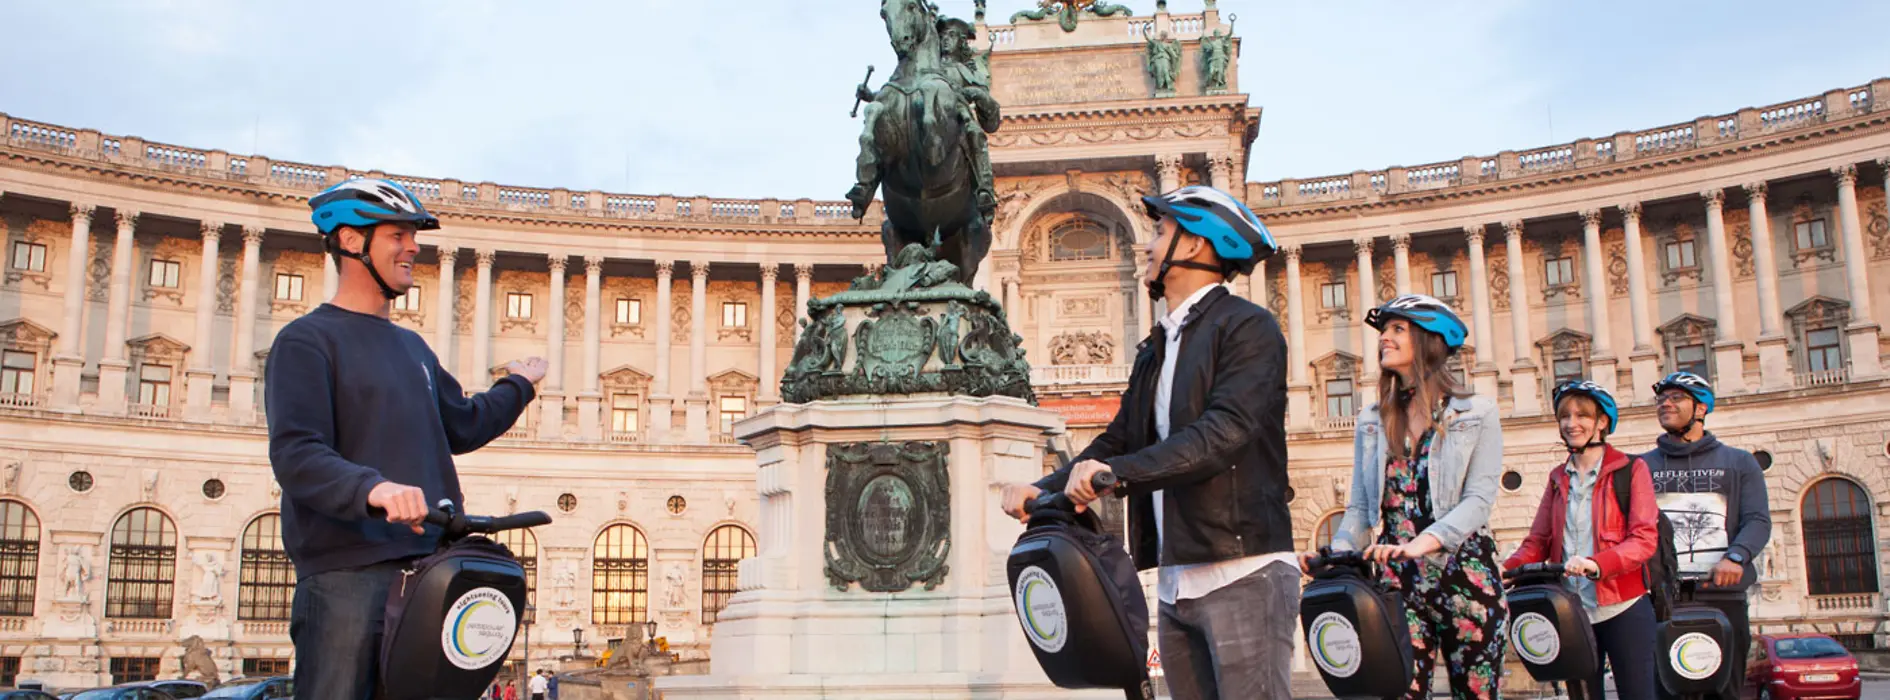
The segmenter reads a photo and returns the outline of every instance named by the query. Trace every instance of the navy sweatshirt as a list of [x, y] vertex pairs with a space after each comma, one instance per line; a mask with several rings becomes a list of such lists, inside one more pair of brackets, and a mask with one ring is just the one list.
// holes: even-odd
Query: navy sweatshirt
[[371, 489], [385, 481], [422, 488], [430, 505], [444, 498], [463, 505], [463, 494], [452, 456], [473, 451], [509, 430], [534, 395], [534, 386], [522, 377], [508, 376], [483, 393], [469, 398], [420, 336], [383, 318], [325, 304], [284, 327], [276, 337], [267, 360], [265, 392], [272, 469], [282, 489], [281, 510], [284, 544], [299, 577], [428, 554], [438, 546], [439, 529], [428, 525], [425, 535], [368, 515], [366, 499]]
[[[1680, 568], [1683, 573], [1708, 573], [1730, 552], [1738, 552], [1745, 560], [1745, 572], [1738, 584], [1731, 587], [1741, 597], [1756, 579], [1756, 559], [1763, 552], [1772, 532], [1767, 487], [1762, 469], [1749, 452], [1723, 444], [1709, 431], [1698, 440], [1688, 443], [1666, 434], [1659, 436], [1656, 449], [1642, 456], [1651, 469], [1658, 504], [1673, 525]], [[1703, 598], [1729, 589], [1703, 588], [1700, 594]]]

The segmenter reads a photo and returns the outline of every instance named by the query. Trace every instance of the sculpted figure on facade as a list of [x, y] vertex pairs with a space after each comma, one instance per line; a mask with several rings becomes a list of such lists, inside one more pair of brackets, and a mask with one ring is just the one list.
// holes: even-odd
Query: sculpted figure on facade
[[1175, 95], [1175, 83], [1179, 72], [1182, 50], [1179, 40], [1171, 38], [1167, 32], [1163, 32], [1158, 36], [1149, 36], [1146, 45], [1145, 68], [1155, 84], [1155, 97], [1171, 97]]
[[562, 561], [553, 571], [553, 585], [556, 595], [556, 604], [559, 609], [575, 608], [575, 590], [577, 575], [574, 565], [568, 561]]
[[997, 205], [994, 181], [985, 133], [997, 132], [999, 108], [990, 91], [991, 79], [989, 68], [990, 46], [981, 54], [971, 48], [971, 41], [977, 37], [975, 28], [961, 19], [945, 18], [939, 25], [945, 53], [943, 57], [946, 79], [958, 88], [966, 103], [965, 123], [976, 123], [979, 128], [966, 130], [967, 148], [972, 158], [976, 184], [977, 207], [990, 223]]
[[669, 608], [682, 608], [687, 603], [686, 588], [684, 571], [681, 565], [673, 563], [665, 571], [664, 578], [666, 589], [666, 603]]
[[193, 596], [196, 602], [206, 604], [217, 604], [221, 602], [220, 580], [226, 569], [221, 556], [213, 551], [197, 551], [192, 556], [192, 561], [198, 569], [199, 575], [198, 583], [193, 590]]
[[92, 576], [92, 568], [90, 564], [91, 548], [83, 545], [67, 545], [63, 550], [63, 562], [61, 572], [61, 590], [60, 601], [83, 604], [89, 603], [89, 595], [85, 586]]
[[1225, 33], [1218, 29], [1210, 36], [1201, 40], [1201, 48], [1203, 67], [1203, 85], [1207, 95], [1224, 94], [1228, 91], [1227, 72], [1233, 60], [1233, 43], [1232, 24], [1230, 20], [1229, 30]]

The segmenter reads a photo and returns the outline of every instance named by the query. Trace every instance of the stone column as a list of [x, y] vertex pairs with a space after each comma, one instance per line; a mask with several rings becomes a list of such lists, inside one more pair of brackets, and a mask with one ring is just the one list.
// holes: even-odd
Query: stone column
[[230, 365], [230, 413], [236, 422], [247, 423], [255, 419], [256, 415], [254, 384], [256, 380], [254, 343], [257, 308], [257, 294], [260, 272], [260, 249], [266, 230], [260, 226], [244, 226], [242, 232], [244, 244], [236, 303], [235, 337]]
[[761, 267], [761, 305], [759, 323], [759, 348], [758, 367], [759, 383], [757, 402], [764, 407], [779, 403], [778, 389], [781, 378], [777, 372], [778, 354], [776, 328], [776, 303], [779, 266], [773, 263], [763, 263]]
[[1180, 168], [1183, 157], [1179, 154], [1156, 155], [1157, 183], [1161, 193], [1170, 192], [1180, 187]]
[[1734, 291], [1734, 279], [1731, 272], [1731, 251], [1725, 231], [1722, 207], [1725, 192], [1717, 187], [1700, 193], [1706, 205], [1707, 229], [1715, 304], [1718, 340], [1713, 347], [1716, 369], [1712, 380], [1716, 393], [1723, 395], [1745, 391], [1744, 373], [1743, 344], [1738, 335]]
[[706, 289], [710, 267], [709, 261], [696, 260], [690, 262], [692, 282], [691, 295], [691, 324], [689, 368], [689, 392], [686, 398], [686, 428], [688, 441], [695, 443], [708, 442], [710, 433], [708, 416], [709, 410], [709, 398], [706, 377], [706, 338], [708, 334]]
[[1247, 295], [1248, 299], [1257, 305], [1268, 308], [1269, 298], [1267, 284], [1267, 262], [1263, 259], [1256, 264], [1254, 269], [1248, 276], [1248, 288]]
[[1230, 190], [1232, 175], [1232, 156], [1225, 154], [1217, 154], [1208, 156], [1210, 181], [1210, 185], [1215, 188], [1233, 194]]
[[73, 232], [66, 264], [64, 310], [54, 365], [52, 406], [60, 411], [72, 411], [78, 408], [82, 372], [85, 363], [84, 316], [88, 280], [87, 267], [91, 258], [90, 226], [95, 212], [94, 205], [74, 203], [69, 206]]
[[322, 259], [324, 264], [323, 275], [323, 286], [324, 302], [332, 301], [338, 291], [339, 283], [337, 263], [335, 257], [324, 252]]
[[585, 275], [585, 298], [584, 305], [581, 391], [578, 396], [580, 437], [587, 440], [600, 440], [603, 436], [601, 413], [601, 320], [604, 310], [601, 300], [601, 268], [604, 261], [602, 256], [592, 255], [584, 257]]
[[[1403, 295], [1412, 293], [1412, 282], [1409, 255], [1411, 240], [1410, 234], [1395, 234], [1390, 237], [1394, 248], [1394, 265], [1397, 294]], [[1428, 288], [1425, 293], [1429, 294]]]
[[811, 296], [811, 278], [813, 271], [813, 265], [806, 263], [795, 263], [793, 269], [795, 280], [795, 303], [794, 311], [796, 322], [794, 329], [795, 338], [798, 343], [801, 330], [800, 321], [807, 319], [807, 306]]
[[443, 242], [437, 247], [439, 262], [439, 275], [435, 297], [436, 311], [435, 352], [443, 369], [456, 377], [459, 375], [453, 341], [456, 330], [455, 304], [456, 300], [456, 276], [455, 267], [458, 249], [454, 244]]
[[[1880, 326], [1874, 322], [1868, 278], [1869, 253], [1865, 250], [1855, 189], [1856, 167], [1848, 164], [1831, 170], [1837, 181], [1840, 225], [1842, 229], [1844, 259], [1851, 304], [1851, 320], [1846, 330], [1852, 376], [1856, 378], [1875, 377], [1881, 373], [1881, 363], [1879, 337]], [[1890, 186], [1890, 176], [1886, 176], [1886, 184]]]
[[1464, 226], [1470, 264], [1471, 307], [1473, 336], [1478, 358], [1476, 365], [1471, 369], [1472, 387], [1477, 394], [1493, 398], [1498, 395], [1498, 369], [1494, 362], [1495, 352], [1493, 337], [1494, 324], [1491, 312], [1492, 305], [1488, 283], [1488, 270], [1485, 252], [1485, 233], [1483, 225]]
[[1590, 331], [1592, 342], [1590, 362], [1590, 378], [1611, 394], [1618, 395], [1617, 361], [1611, 342], [1611, 324], [1607, 308], [1609, 289], [1603, 262], [1605, 256], [1600, 237], [1601, 212], [1596, 208], [1579, 212], [1583, 221], [1584, 249], [1583, 255]]
[[674, 260], [656, 260], [655, 264], [657, 276], [657, 287], [655, 316], [656, 364], [652, 379], [648, 428], [654, 439], [673, 442], [673, 399], [671, 376], [673, 333], [672, 293]]
[[213, 326], [215, 316], [218, 249], [223, 222], [201, 221], [202, 250], [198, 285], [195, 296], [195, 335], [192, 367], [186, 371], [187, 387], [186, 417], [194, 421], [208, 421], [210, 417], [210, 400], [216, 371], [213, 364], [213, 354], [210, 349], [214, 337]]
[[549, 327], [546, 350], [547, 372], [536, 399], [541, 412], [538, 434], [540, 439], [553, 440], [561, 438], [564, 412], [564, 386], [566, 338], [565, 301], [568, 258], [561, 254], [551, 254], [548, 259], [550, 283], [549, 300], [547, 307]]
[[1007, 321], [1014, 324], [1017, 320], [1012, 316], [1019, 316], [1021, 311], [1019, 289], [1020, 282], [1017, 277], [1011, 276], [1003, 278], [1003, 303]]
[[1307, 374], [1307, 362], [1305, 344], [1305, 318], [1300, 268], [1302, 249], [1298, 244], [1287, 244], [1284, 249], [1286, 257], [1285, 280], [1288, 310], [1289, 371], [1288, 375], [1289, 389], [1288, 426], [1295, 430], [1310, 429], [1312, 424], [1311, 387]]
[[104, 413], [116, 415], [126, 413], [126, 379], [128, 368], [126, 341], [129, 318], [130, 295], [133, 282], [135, 222], [140, 213], [127, 209], [119, 209], [116, 214], [117, 233], [114, 244], [103, 355], [99, 363], [98, 408]]
[[1519, 416], [1532, 416], [1542, 413], [1541, 394], [1538, 378], [1538, 369], [1532, 359], [1528, 297], [1522, 246], [1523, 223], [1519, 220], [1504, 222], [1511, 308], [1512, 342], [1514, 359], [1510, 371], [1514, 407], [1513, 414]]
[[472, 326], [471, 351], [473, 367], [461, 377], [463, 385], [467, 387], [469, 392], [482, 390], [491, 384], [491, 361], [490, 356], [492, 311], [492, 268], [496, 258], [496, 251], [489, 249], [475, 249], [476, 275], [474, 299], [474, 316]]
[[1759, 181], [1743, 186], [1747, 195], [1753, 250], [1753, 262], [1759, 297], [1760, 333], [1759, 340], [1761, 388], [1766, 391], [1786, 390], [1794, 385], [1791, 365], [1788, 358], [1789, 339], [1782, 330], [1776, 262], [1767, 204], [1768, 182]]
[[[1368, 235], [1355, 240], [1354, 244], [1359, 282], [1358, 286], [1356, 320], [1358, 324], [1360, 344], [1358, 349], [1363, 362], [1359, 383], [1360, 387], [1375, 387], [1378, 381], [1380, 370], [1377, 348], [1378, 332], [1364, 322], [1368, 314], [1377, 305], [1375, 275], [1373, 263], [1373, 238]], [[1371, 391], [1363, 391], [1364, 395], [1369, 395]]]
[[1629, 202], [1619, 205], [1624, 223], [1625, 255], [1628, 271], [1628, 287], [1633, 346], [1630, 356], [1633, 395], [1633, 403], [1650, 403], [1653, 399], [1652, 384], [1659, 379], [1659, 355], [1653, 343], [1653, 325], [1650, 318], [1644, 243], [1640, 226], [1643, 206], [1638, 202]]

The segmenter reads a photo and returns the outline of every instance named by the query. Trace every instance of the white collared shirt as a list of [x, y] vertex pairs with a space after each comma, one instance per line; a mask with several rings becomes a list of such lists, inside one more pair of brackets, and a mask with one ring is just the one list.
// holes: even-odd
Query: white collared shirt
[[[1248, 556], [1215, 562], [1191, 564], [1161, 565], [1158, 571], [1157, 593], [1161, 602], [1174, 604], [1178, 599], [1199, 599], [1276, 561], [1296, 565], [1296, 558], [1291, 551]], [[1155, 426], [1159, 439], [1166, 439], [1170, 433], [1170, 408], [1176, 363], [1180, 351], [1182, 323], [1197, 302], [1212, 290], [1225, 284], [1203, 286], [1159, 321], [1165, 330], [1165, 351], [1153, 404]], [[1159, 544], [1164, 535], [1163, 515], [1164, 495], [1162, 491], [1152, 493]]]

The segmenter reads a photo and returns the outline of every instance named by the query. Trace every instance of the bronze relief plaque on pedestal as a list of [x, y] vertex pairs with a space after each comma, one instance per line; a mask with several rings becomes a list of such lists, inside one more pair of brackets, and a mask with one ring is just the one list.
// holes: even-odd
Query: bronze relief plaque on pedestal
[[942, 442], [911, 441], [902, 443], [872, 442], [834, 444], [827, 449], [825, 570], [831, 584], [844, 592], [855, 582], [869, 592], [901, 592], [920, 582], [930, 591], [942, 582], [949, 568], [944, 562], [950, 550], [950, 509], [947, 458], [949, 446]]

